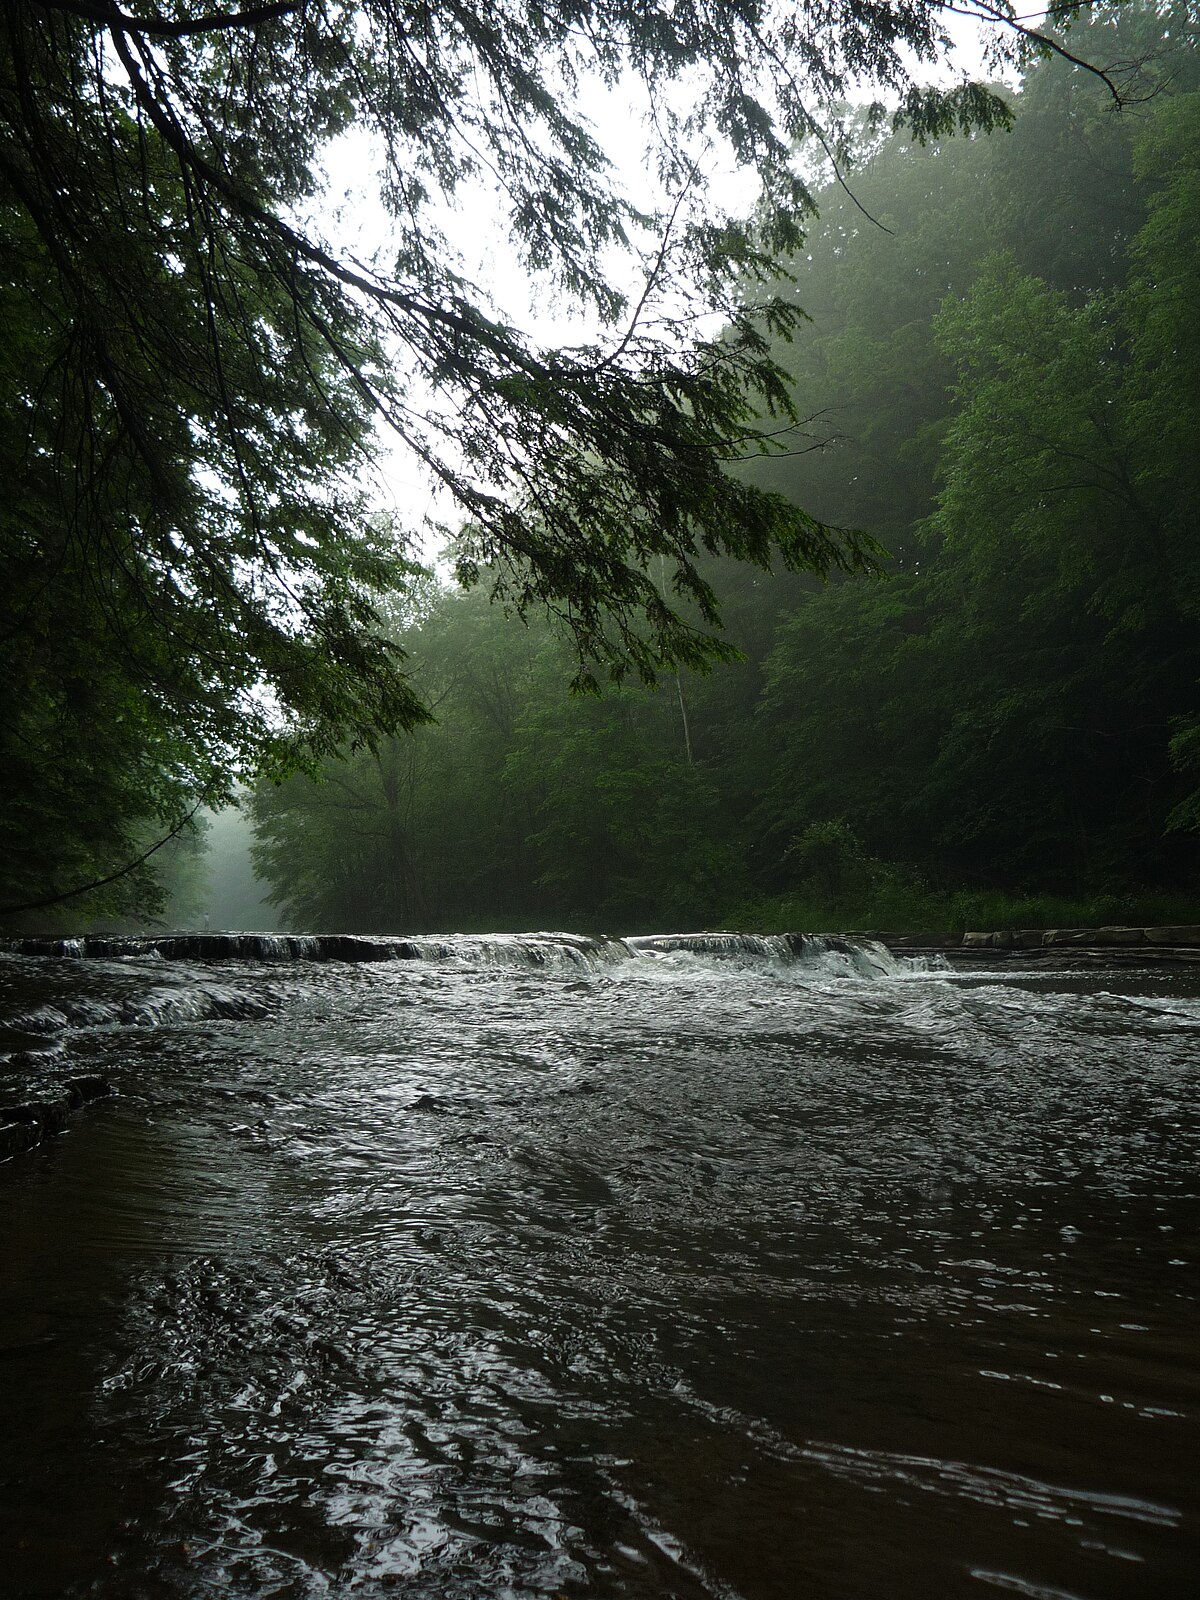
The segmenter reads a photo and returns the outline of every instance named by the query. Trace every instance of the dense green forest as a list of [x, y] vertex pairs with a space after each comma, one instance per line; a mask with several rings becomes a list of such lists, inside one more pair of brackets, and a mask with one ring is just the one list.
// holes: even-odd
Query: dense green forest
[[1195, 914], [1200, 813], [1200, 317], [1200, 72], [1190, 11], [1144, 5], [1097, 10], [1072, 33], [1072, 50], [1093, 60], [1142, 62], [1139, 94], [1119, 111], [1103, 83], [1061, 57], [1033, 61], [1015, 92], [1012, 132], [926, 141], [862, 130], [859, 165], [848, 185], [832, 184], [779, 292], [807, 315], [793, 341], [775, 346], [802, 420], [779, 453], [732, 467], [739, 479], [786, 496], [828, 525], [865, 530], [890, 552], [883, 573], [816, 579], [709, 557], [700, 571], [720, 596], [727, 637], [744, 658], [706, 674], [682, 668], [657, 684], [570, 697], [571, 639], [544, 617], [519, 618], [432, 580], [389, 619], [435, 723], [256, 790], [257, 862], [294, 925], [385, 930], [554, 924], [621, 929], [693, 925], [893, 927]]
[[[944, 74], [952, 50], [937, 0], [838, 0], [814, 9], [758, 0], [697, 0], [688, 7], [581, 0], [294, 0], [228, 13], [194, 0], [10, 0], [0, 11], [0, 733], [0, 917], [5, 928], [128, 916], [201, 917], [204, 817], [252, 787], [259, 862], [285, 919], [317, 927], [956, 922], [1023, 895], [1122, 916], [1141, 898], [1194, 907], [1200, 770], [1196, 635], [1198, 27], [1192, 2], [1052, 7], [1043, 32], [1005, 6], [966, 7], [991, 27], [989, 68], [1023, 74], [1019, 88]], [[583, 343], [553, 348], [502, 310], [446, 229], [482, 207], [527, 275], [581, 318]], [[581, 110], [580, 83], [618, 85], [640, 105], [653, 198], [636, 200]], [[353, 135], [388, 234], [387, 248], [361, 259], [331, 210], [323, 168], [333, 144]], [[426, 514], [381, 509], [378, 461], [386, 439], [437, 493]], [[745, 178], [745, 216], [720, 210], [703, 177], [714, 144]], [[446, 552], [434, 576], [414, 560], [436, 532]]]
[[[160, 846], [263, 772], [281, 774], [421, 725], [428, 716], [382, 613], [414, 576], [413, 554], [438, 531], [454, 532], [454, 577], [532, 616], [545, 607], [568, 620], [579, 681], [720, 659], [711, 592], [698, 566], [705, 552], [819, 572], [862, 569], [871, 544], [724, 468], [789, 414], [791, 399], [769, 343], [801, 320], [794, 301], [766, 289], [779, 255], [798, 243], [814, 197], [792, 154], [798, 140], [841, 148], [850, 85], [878, 97], [877, 117], [921, 136], [1004, 123], [1004, 104], [981, 83], [929, 81], [950, 51], [937, 0], [829, 0], [813, 10], [771, 0], [455, 0], [284, 0], [232, 9], [198, 0], [5, 0], [0, 15], [0, 917], [148, 911], [159, 897]], [[496, 239], [514, 271], [574, 317], [579, 339], [550, 341], [499, 299], [477, 235]], [[637, 173], [610, 159], [583, 107], [581, 90], [620, 89], [643, 133]], [[715, 209], [702, 176], [713, 146], [741, 172], [754, 214]], [[985, 5], [1000, 56], [1063, 47]], [[390, 505], [379, 462], [390, 446], [429, 510]], [[337, 156], [354, 163], [354, 193], [343, 198], [328, 172]], [[372, 216], [365, 243], [342, 204]]]

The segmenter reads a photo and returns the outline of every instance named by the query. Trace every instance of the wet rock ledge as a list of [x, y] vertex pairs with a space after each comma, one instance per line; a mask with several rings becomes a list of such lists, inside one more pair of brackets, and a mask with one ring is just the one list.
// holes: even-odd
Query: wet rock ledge
[[936, 953], [952, 958], [1032, 958], [1076, 955], [1085, 960], [1129, 962], [1164, 961], [1200, 962], [1200, 924], [1154, 927], [1108, 926], [1093, 928], [1007, 929], [988, 931], [969, 931], [963, 934], [927, 934], [879, 933], [874, 936], [892, 951], [903, 954]]
[[304, 960], [366, 962], [419, 958], [423, 952], [418, 941], [357, 935], [311, 935], [205, 932], [141, 936], [135, 935], [25, 936], [0, 940], [0, 949], [12, 954], [48, 958], [82, 959], [87, 958], [116, 959], [157, 955], [167, 960], [285, 962]]
[[111, 1085], [104, 1077], [84, 1076], [69, 1080], [63, 1085], [60, 1092], [49, 1098], [18, 1103], [0, 1104], [0, 1161], [31, 1149], [48, 1138], [63, 1131], [71, 1114], [85, 1105], [112, 1093]]

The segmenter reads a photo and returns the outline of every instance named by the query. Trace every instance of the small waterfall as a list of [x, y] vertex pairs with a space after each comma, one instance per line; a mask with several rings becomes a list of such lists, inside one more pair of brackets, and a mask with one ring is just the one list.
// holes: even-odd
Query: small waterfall
[[[159, 956], [167, 960], [285, 962], [307, 959], [389, 959], [392, 953], [390, 949], [380, 957], [372, 953], [374, 945], [394, 945], [396, 941], [361, 940], [353, 936], [314, 936], [266, 933], [179, 933], [163, 935], [89, 935], [71, 938], [39, 937], [11, 938], [0, 942], [0, 949], [10, 954], [57, 959], [127, 959]], [[371, 945], [372, 954], [357, 954], [357, 946]], [[321, 946], [346, 947], [345, 954], [339, 948], [323, 955]]]
[[905, 968], [881, 943], [867, 939], [799, 933], [764, 935], [726, 931], [667, 935], [634, 936], [623, 941], [635, 955], [654, 958], [678, 952], [745, 963], [766, 962], [813, 967], [837, 974], [870, 977], [892, 975]]
[[760, 935], [745, 933], [716, 931], [712, 932], [634, 936], [623, 941], [635, 955], [653, 957], [680, 952], [727, 959], [788, 962], [796, 958], [792, 939], [803, 936], [777, 935]]
[[627, 941], [601, 936], [578, 935], [561, 932], [538, 932], [514, 934], [454, 935], [435, 939], [418, 938], [410, 941], [416, 955], [425, 960], [459, 960], [473, 964], [504, 967], [521, 966], [597, 969], [629, 959], [630, 951]]
[[12, 955], [54, 959], [126, 959], [158, 957], [168, 961], [285, 963], [338, 961], [356, 963], [408, 960], [440, 961], [459, 960], [476, 964], [593, 967], [628, 958], [629, 950], [622, 940], [557, 932], [533, 933], [392, 937], [346, 934], [301, 935], [274, 933], [187, 933], [141, 936], [89, 935], [75, 938], [29, 937], [3, 940], [0, 949]]
[[84, 941], [87, 955], [112, 958], [158, 955], [167, 960], [192, 960], [206, 962], [236, 960], [275, 963], [317, 958], [317, 939], [311, 936], [270, 933], [196, 933], [146, 937], [88, 936]]
[[717, 960], [814, 966], [874, 977], [895, 974], [906, 967], [880, 943], [868, 939], [797, 933], [771, 935], [726, 931], [644, 935], [621, 938], [554, 932], [389, 937], [351, 934], [193, 933], [141, 936], [90, 935], [72, 938], [19, 938], [0, 941], [0, 949], [10, 954], [62, 960], [155, 958], [200, 963], [242, 962], [276, 964], [303, 962], [373, 963], [394, 961], [459, 962], [482, 966], [601, 969], [623, 961], [686, 954]]
[[785, 936], [793, 950], [793, 958], [801, 963], [822, 965], [828, 968], [833, 963], [843, 974], [875, 978], [894, 975], [910, 969], [911, 963], [895, 956], [880, 942], [866, 938], [849, 938], [833, 935], [790, 934]]

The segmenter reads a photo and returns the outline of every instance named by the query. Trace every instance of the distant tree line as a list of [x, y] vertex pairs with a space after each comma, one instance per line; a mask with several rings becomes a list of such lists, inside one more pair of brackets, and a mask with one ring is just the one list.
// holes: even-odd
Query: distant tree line
[[1020, 84], [1012, 133], [925, 142], [864, 127], [854, 178], [821, 193], [819, 220], [790, 262], [792, 278], [768, 287], [811, 319], [771, 352], [788, 373], [798, 418], [783, 453], [733, 467], [740, 480], [805, 506], [822, 525], [863, 529], [891, 552], [881, 576], [770, 574], [713, 556], [701, 563], [742, 661], [591, 697], [563, 693], [572, 644], [559, 630], [431, 586], [391, 620], [435, 724], [257, 790], [258, 861], [293, 922], [315, 927], [405, 928], [560, 923], [611, 927], [842, 919], [896, 925], [995, 914], [1131, 914], [1147, 894], [1196, 905], [1200, 775], [1200, 83], [1194, 21], [1186, 6], [1097, 7], [1071, 38], [1088, 58], [1139, 63], [1142, 96], [1119, 113], [1096, 78], [1059, 57], [1034, 61]]
[[[279, 773], [420, 725], [426, 714], [380, 608], [408, 584], [420, 521], [373, 516], [372, 472], [384, 434], [441, 494], [439, 515], [456, 531], [455, 575], [531, 613], [546, 606], [570, 622], [573, 677], [642, 676], [722, 654], [700, 558], [714, 551], [821, 572], [865, 566], [870, 543], [723, 469], [729, 455], [766, 447], [791, 404], [770, 343], [799, 319], [794, 301], [765, 291], [778, 257], [798, 241], [813, 195], [790, 156], [802, 137], [838, 151], [850, 85], [878, 95], [876, 118], [924, 136], [1003, 123], [1003, 102], [979, 83], [927, 89], [919, 77], [948, 54], [937, 0], [833, 0], [813, 7], [757, 0], [630, 4], [618, 0], [278, 0], [228, 7], [205, 0], [6, 0], [0, 8], [0, 717], [0, 916], [68, 905], [95, 912], [153, 903], [155, 845], [264, 770]], [[444, 227], [453, 208], [492, 210], [522, 268], [589, 318], [595, 336], [576, 348], [544, 349], [500, 310]], [[662, 199], [638, 204], [580, 111], [579, 80], [625, 84], [647, 109], [645, 162]], [[387, 248], [360, 260], [321, 201], [330, 142], [353, 132], [387, 225]], [[753, 217], [712, 216], [697, 163], [709, 138], [719, 141], [761, 198]], [[1067, 47], [981, 3], [1006, 54]]]

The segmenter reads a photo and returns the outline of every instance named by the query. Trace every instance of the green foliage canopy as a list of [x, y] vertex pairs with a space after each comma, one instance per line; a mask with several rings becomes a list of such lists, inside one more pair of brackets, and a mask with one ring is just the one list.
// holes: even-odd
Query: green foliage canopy
[[[833, 186], [781, 292], [807, 307], [812, 319], [777, 357], [817, 416], [792, 449], [737, 469], [834, 523], [855, 523], [881, 535], [895, 555], [887, 574], [830, 580], [708, 560], [702, 568], [747, 659], [703, 678], [685, 669], [659, 692], [566, 703], [562, 643], [448, 596], [408, 644], [425, 672], [437, 646], [437, 726], [416, 736], [415, 804], [402, 829], [428, 890], [424, 909], [379, 908], [377, 926], [558, 922], [617, 928], [702, 924], [960, 926], [989, 896], [1022, 895], [1030, 923], [1067, 916], [1130, 917], [1139, 893], [1175, 894], [1150, 921], [1195, 916], [1200, 606], [1197, 371], [1200, 61], [1188, 8], [1130, 5], [1096, 11], [1076, 32], [1080, 52], [1141, 61], [1161, 92], [1116, 117], [1097, 82], [1062, 59], [1033, 64], [1016, 94], [1014, 132], [1001, 139], [916, 142], [871, 136], [854, 192], [887, 233]], [[351, 891], [385, 884], [382, 805], [360, 814], [377, 843], [350, 867], [315, 839], [348, 772], [333, 763], [327, 781], [260, 795], [264, 863], [288, 904], [304, 873], [323, 898], [309, 912], [326, 927], [345, 924]]]
[[[0, 444], [6, 491], [0, 513], [0, 665], [8, 692], [0, 754], [12, 797], [0, 839], [11, 898], [99, 867], [130, 844], [129, 817], [178, 818], [197, 793], [219, 800], [239, 774], [421, 723], [424, 711], [378, 618], [378, 597], [409, 577], [407, 531], [371, 525], [361, 484], [378, 425], [386, 424], [456, 507], [459, 577], [487, 581], [517, 608], [544, 604], [570, 623], [581, 681], [719, 656], [714, 598], [699, 564], [709, 551], [821, 570], [863, 567], [874, 546], [725, 469], [796, 419], [770, 343], [798, 325], [799, 307], [766, 285], [780, 251], [796, 246], [811, 196], [790, 158], [800, 137], [838, 148], [837, 106], [853, 84], [871, 83], [919, 137], [1005, 120], [1003, 102], [976, 84], [927, 91], [913, 75], [946, 51], [937, 4], [699, 0], [684, 7], [578, 0], [270, 0], [233, 11], [190, 0], [8, 0], [0, 17]], [[596, 315], [605, 333], [586, 348], [546, 351], [500, 318], [463, 272], [441, 223], [447, 207], [491, 191], [524, 265]], [[645, 215], [627, 197], [572, 97], [583, 76], [637, 81], [653, 109], [663, 215]], [[386, 257], [362, 263], [317, 222], [323, 151], [350, 127], [368, 130], [391, 231]], [[763, 185], [753, 223], [711, 218], [688, 150], [709, 128]], [[641, 273], [633, 292], [613, 281], [614, 251]], [[725, 324], [718, 339], [690, 336], [714, 316]], [[647, 572], [659, 558], [670, 568], [665, 590]], [[1003, 38], [1015, 53], [1029, 41], [1017, 25]]]

